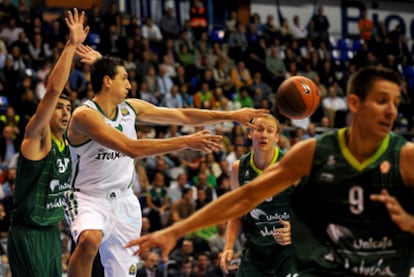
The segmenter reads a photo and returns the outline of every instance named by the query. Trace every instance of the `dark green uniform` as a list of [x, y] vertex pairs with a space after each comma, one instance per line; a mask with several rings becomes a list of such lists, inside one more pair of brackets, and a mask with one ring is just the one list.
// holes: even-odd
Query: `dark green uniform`
[[384, 204], [369, 200], [370, 194], [379, 193], [383, 189], [387, 189], [391, 195], [397, 197], [404, 209], [410, 213], [414, 213], [414, 205], [412, 190], [403, 185], [399, 169], [400, 149], [406, 143], [405, 139], [392, 133], [384, 140], [376, 153], [362, 164], [353, 157], [346, 146], [345, 137], [346, 128], [325, 134], [318, 138], [310, 177], [297, 187], [292, 198], [292, 233], [296, 262], [300, 277], [317, 276], [395, 276], [408, 277], [410, 264], [414, 255], [414, 236], [406, 232], [401, 231], [397, 225], [392, 222]]
[[12, 214], [12, 224], [9, 232], [8, 243], [8, 250], [9, 260], [13, 277], [26, 276], [58, 277], [62, 275], [62, 265], [61, 258], [62, 250], [58, 223], [64, 218], [64, 194], [70, 187], [71, 162], [69, 148], [65, 147], [61, 152], [52, 140], [52, 149], [44, 159], [37, 161], [28, 160], [20, 154], [18, 163], [16, 185], [14, 196], [15, 209]]
[[[290, 197], [294, 189], [291, 187], [278, 195], [267, 199], [261, 203], [254, 209], [242, 217], [242, 226], [246, 239], [243, 249], [240, 266], [237, 272], [237, 277], [266, 276], [276, 276], [285, 277], [289, 275], [293, 277], [296, 271], [293, 262], [292, 246], [282, 246], [276, 243], [273, 235], [274, 229], [284, 227], [279, 223], [279, 219], [290, 220], [290, 212], [289, 205]], [[262, 171], [255, 166], [253, 158], [254, 153], [251, 152], [244, 155], [240, 158], [239, 173], [239, 182], [240, 186], [248, 183], [258, 176]], [[279, 149], [275, 148], [275, 155], [272, 163], [276, 162], [284, 155]]]

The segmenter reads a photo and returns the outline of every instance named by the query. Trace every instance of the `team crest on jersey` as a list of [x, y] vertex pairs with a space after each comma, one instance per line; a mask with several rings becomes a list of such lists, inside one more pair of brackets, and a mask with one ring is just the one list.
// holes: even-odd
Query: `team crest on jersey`
[[383, 174], [388, 174], [390, 170], [391, 166], [390, 162], [387, 160], [383, 161], [380, 165], [380, 172]]
[[129, 110], [126, 108], [122, 108], [121, 110], [121, 114], [124, 116], [129, 115]]
[[129, 268], [129, 275], [131, 275], [135, 276], [136, 274], [137, 268], [135, 264], [131, 264]]

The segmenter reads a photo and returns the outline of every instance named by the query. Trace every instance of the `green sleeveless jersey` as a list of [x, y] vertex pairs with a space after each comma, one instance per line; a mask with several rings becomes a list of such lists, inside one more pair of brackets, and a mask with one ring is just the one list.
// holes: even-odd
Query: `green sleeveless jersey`
[[[288, 220], [290, 219], [289, 203], [291, 194], [293, 191], [293, 187], [288, 188], [288, 189], [276, 196], [268, 198], [248, 213], [242, 217], [242, 226], [246, 239], [245, 246], [272, 246], [272, 248], [279, 246], [275, 241], [273, 235], [274, 229], [284, 227], [279, 224], [279, 219]], [[253, 158], [254, 152], [250, 152], [240, 157], [239, 172], [238, 177], [240, 186], [247, 184], [255, 178], [262, 172], [255, 166]], [[275, 155], [272, 163], [278, 162], [284, 153], [277, 148], [275, 148]]]
[[12, 219], [13, 225], [19, 225], [31, 227], [41, 226], [45, 227], [55, 225], [64, 218], [64, 213], [63, 206], [65, 202], [64, 192], [70, 189], [71, 167], [71, 161], [69, 149], [66, 145], [62, 151], [59, 151], [58, 147], [52, 139], [52, 149], [44, 159], [37, 161], [32, 161], [27, 159], [20, 154], [18, 164], [16, 182], [16, 186], [14, 196], [15, 209], [12, 214]]
[[403, 185], [399, 167], [401, 147], [406, 143], [405, 139], [393, 133], [389, 134], [383, 141], [375, 154], [363, 163], [359, 163], [352, 155], [346, 145], [345, 136], [346, 128], [324, 134], [317, 139], [311, 174], [298, 185], [292, 197], [292, 237], [296, 260], [300, 276], [408, 276], [411, 262], [414, 256], [414, 236], [406, 232], [401, 231], [398, 226], [391, 221], [389, 214], [384, 204], [370, 200], [370, 194], [379, 193], [383, 189], [387, 189], [389, 193], [397, 198], [408, 213], [414, 213], [414, 203], [411, 190]]

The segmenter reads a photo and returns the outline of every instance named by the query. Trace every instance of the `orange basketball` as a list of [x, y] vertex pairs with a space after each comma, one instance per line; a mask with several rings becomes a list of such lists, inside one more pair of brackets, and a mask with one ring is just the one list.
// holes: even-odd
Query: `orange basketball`
[[294, 76], [285, 80], [280, 86], [277, 92], [276, 97], [276, 108], [278, 112], [287, 117], [291, 119], [302, 119], [307, 117], [313, 114], [317, 108], [319, 104], [320, 100], [320, 95], [319, 90], [317, 86], [313, 81], [308, 78], [301, 76]]

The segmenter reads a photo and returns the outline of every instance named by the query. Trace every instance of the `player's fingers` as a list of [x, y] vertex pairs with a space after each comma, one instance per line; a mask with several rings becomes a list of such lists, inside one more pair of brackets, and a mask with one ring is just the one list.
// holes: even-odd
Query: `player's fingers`
[[79, 13], [77, 8], [74, 8], [73, 11], [73, 18], [74, 22], [79, 22]]
[[68, 10], [67, 13], [66, 20], [69, 24], [73, 24], [74, 20], [73, 18], [73, 14], [71, 10]]

